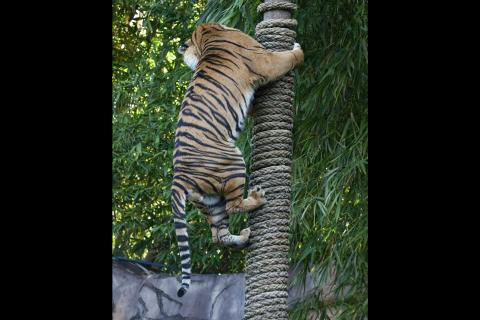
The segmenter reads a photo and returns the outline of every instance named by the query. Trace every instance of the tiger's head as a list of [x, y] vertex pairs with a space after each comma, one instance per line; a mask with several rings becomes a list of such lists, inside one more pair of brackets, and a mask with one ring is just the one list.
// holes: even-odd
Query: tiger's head
[[178, 53], [182, 55], [185, 63], [190, 69], [195, 70], [199, 60], [199, 54], [198, 50], [193, 44], [192, 40], [190, 39], [189, 39], [180, 46], [177, 50]]
[[248, 47], [256, 44], [253, 39], [237, 29], [232, 28], [216, 23], [204, 23], [196, 28], [192, 34], [191, 38], [183, 43], [177, 50], [178, 53], [182, 55], [185, 63], [190, 69], [195, 70], [196, 67], [201, 57], [206, 45], [213, 39], [218, 38], [228, 38], [233, 43], [243, 44], [244, 46]]

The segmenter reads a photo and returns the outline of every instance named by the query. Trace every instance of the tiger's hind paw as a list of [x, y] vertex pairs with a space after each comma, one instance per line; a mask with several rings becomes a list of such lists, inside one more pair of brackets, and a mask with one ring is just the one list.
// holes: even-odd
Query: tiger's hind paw
[[265, 204], [267, 201], [267, 199], [265, 197], [265, 192], [260, 186], [256, 186], [249, 190], [248, 198], [249, 197], [253, 199], [257, 202], [258, 206]]
[[245, 248], [248, 245], [251, 232], [250, 228], [247, 228], [240, 231], [240, 241], [237, 243], [236, 243], [235, 247], [239, 249]]
[[244, 238], [248, 239], [250, 236], [251, 231], [250, 228], [247, 228], [240, 231], [240, 236], [244, 237]]

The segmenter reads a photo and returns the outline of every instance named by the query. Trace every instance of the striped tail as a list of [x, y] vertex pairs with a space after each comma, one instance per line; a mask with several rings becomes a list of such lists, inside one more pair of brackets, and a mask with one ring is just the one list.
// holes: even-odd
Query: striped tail
[[187, 291], [190, 285], [191, 279], [191, 263], [187, 229], [185, 208], [186, 196], [185, 192], [174, 185], [172, 188], [172, 206], [176, 233], [176, 237], [181, 259], [182, 273], [182, 283], [180, 288], [177, 293], [177, 297], [182, 297]]

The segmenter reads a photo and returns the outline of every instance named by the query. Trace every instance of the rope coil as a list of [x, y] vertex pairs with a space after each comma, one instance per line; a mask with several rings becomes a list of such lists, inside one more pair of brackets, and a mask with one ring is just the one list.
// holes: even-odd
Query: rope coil
[[257, 12], [259, 13], [263, 13], [267, 11], [274, 10], [284, 10], [293, 11], [297, 9], [297, 5], [289, 2], [281, 1], [270, 1], [272, 2], [265, 3], [261, 3], [257, 8]]

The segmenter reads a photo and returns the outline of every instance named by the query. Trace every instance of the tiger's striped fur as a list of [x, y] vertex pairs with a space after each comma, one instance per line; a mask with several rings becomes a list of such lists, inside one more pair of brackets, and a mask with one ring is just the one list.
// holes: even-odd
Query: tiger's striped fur
[[243, 129], [255, 88], [279, 78], [303, 61], [303, 52], [297, 43], [292, 51], [272, 52], [267, 50], [253, 38], [236, 29], [229, 28], [218, 24], [210, 23], [199, 26], [193, 33], [191, 38], [177, 50], [184, 56], [184, 61], [194, 72], [180, 109], [177, 125], [173, 160], [174, 172], [172, 187], [172, 204], [177, 240], [181, 258], [182, 270], [182, 285], [177, 294], [181, 298], [190, 286], [191, 270], [191, 262], [186, 221], [185, 204], [187, 199], [197, 206], [206, 217], [211, 229], [213, 241], [226, 245], [244, 246], [248, 241], [250, 233], [248, 228], [241, 231], [239, 235], [231, 235], [228, 229], [228, 215], [237, 212], [248, 212], [266, 203], [265, 194], [260, 187], [254, 187], [249, 193], [247, 198], [243, 199], [246, 171], [244, 159], [235, 142]]

